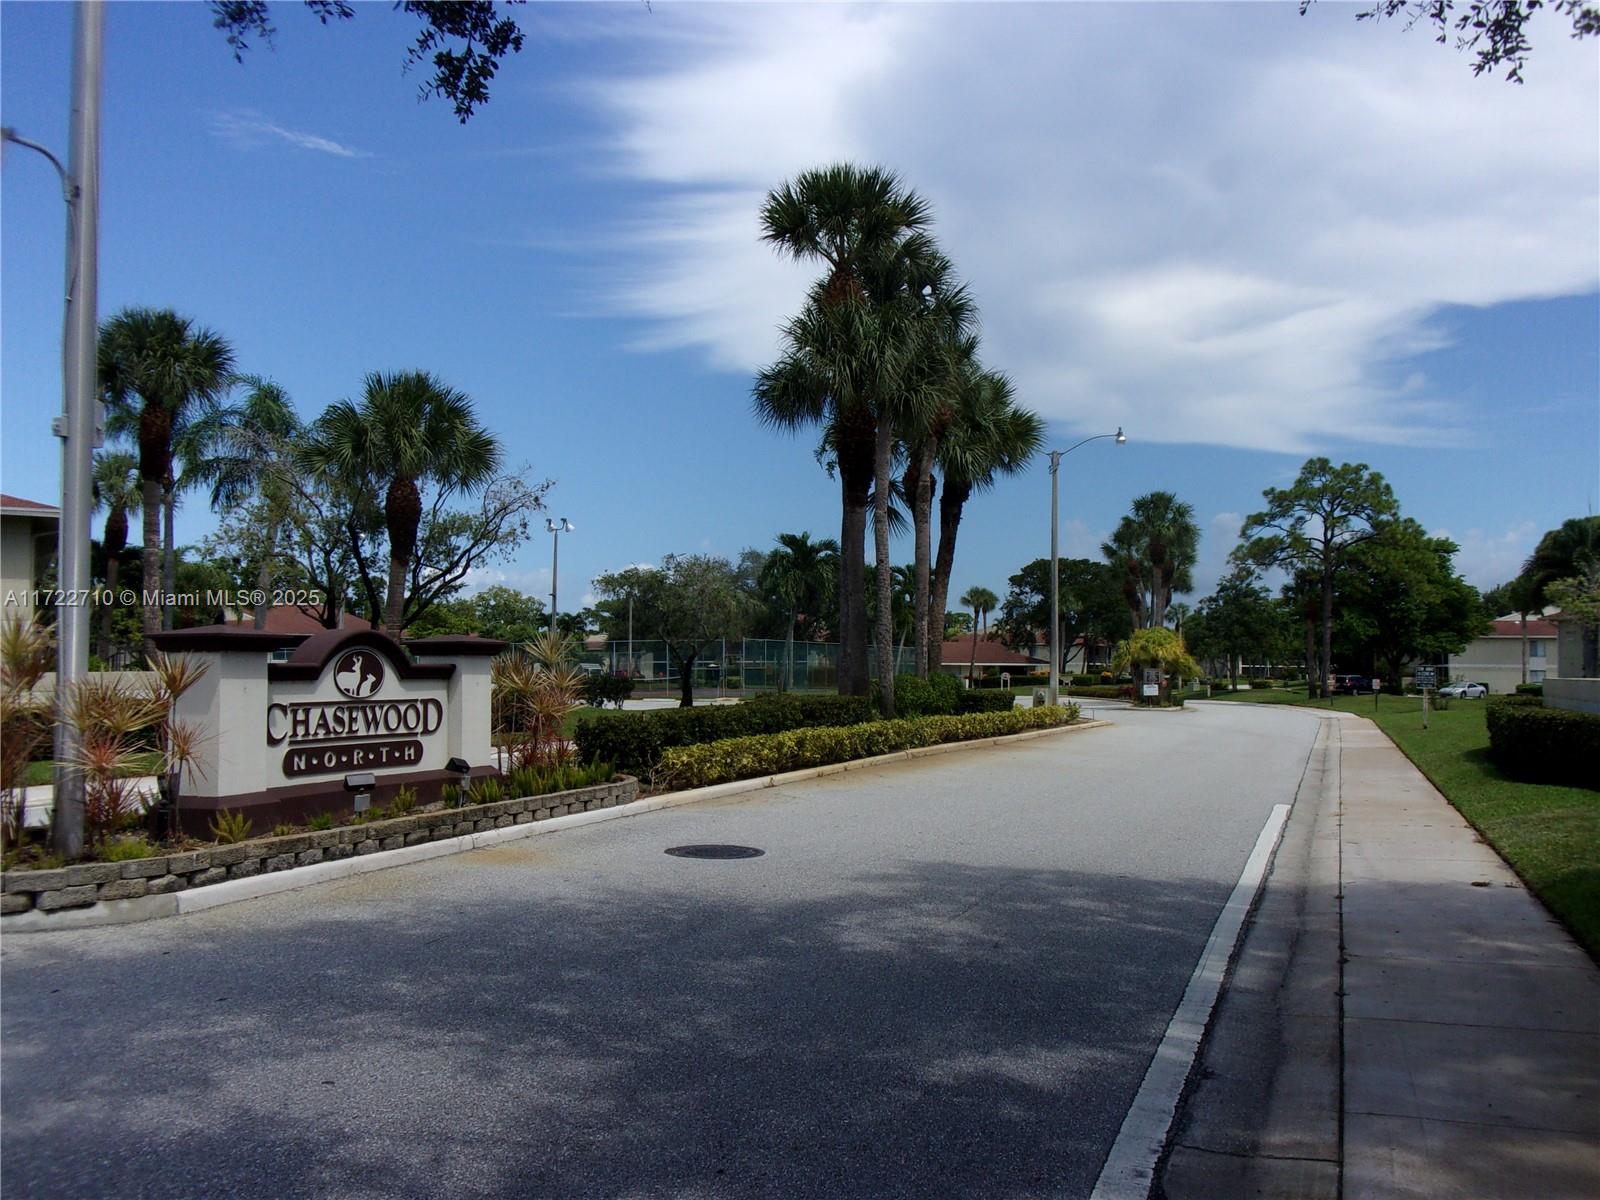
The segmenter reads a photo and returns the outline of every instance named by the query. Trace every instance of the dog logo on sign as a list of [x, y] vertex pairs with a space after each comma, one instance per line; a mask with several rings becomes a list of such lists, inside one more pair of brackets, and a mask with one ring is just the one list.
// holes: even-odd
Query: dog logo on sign
[[351, 699], [365, 699], [377, 693], [383, 683], [384, 669], [378, 655], [370, 651], [353, 650], [345, 653], [335, 663], [335, 684], [340, 693]]

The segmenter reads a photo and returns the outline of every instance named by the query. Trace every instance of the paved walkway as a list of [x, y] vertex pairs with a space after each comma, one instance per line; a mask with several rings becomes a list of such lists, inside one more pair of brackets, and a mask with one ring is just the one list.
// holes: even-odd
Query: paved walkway
[[1168, 1199], [1223, 1195], [1375, 1198], [1592, 1198], [1600, 1195], [1600, 971], [1448, 802], [1371, 722], [1346, 713], [1330, 720], [1307, 779], [1319, 774], [1319, 795], [1302, 797], [1185, 1110], [1162, 1183]]

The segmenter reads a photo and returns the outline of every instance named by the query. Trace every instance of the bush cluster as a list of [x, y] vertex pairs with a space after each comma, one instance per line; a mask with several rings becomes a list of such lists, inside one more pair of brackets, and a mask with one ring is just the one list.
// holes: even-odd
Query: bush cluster
[[1016, 707], [1015, 699], [1010, 691], [988, 691], [966, 690], [958, 693], [958, 699], [955, 713], [962, 714], [996, 712], [1006, 712]]
[[573, 735], [580, 757], [586, 761], [601, 760], [613, 764], [617, 770], [634, 775], [649, 775], [667, 749], [736, 737], [783, 732], [795, 728], [850, 725], [873, 719], [872, 703], [867, 697], [773, 695], [735, 705], [599, 714], [584, 717], [577, 725]]
[[1074, 684], [1072, 694], [1079, 697], [1103, 699], [1133, 699], [1133, 688], [1131, 684], [1100, 684], [1080, 687]]
[[928, 715], [949, 715], [957, 713], [963, 691], [961, 681], [953, 675], [935, 672], [926, 679], [913, 675], [900, 675], [895, 678], [895, 708], [897, 717], [912, 717]]
[[727, 739], [702, 744], [669, 748], [662, 754], [655, 777], [659, 784], [689, 788], [875, 756], [923, 746], [1001, 736], [1073, 723], [1079, 716], [1075, 705], [1062, 705], [953, 716], [930, 716], [870, 722], [839, 727], [798, 728], [779, 733]]
[[1542, 697], [1543, 693], [1543, 687], [1542, 683], [1518, 683], [1515, 688], [1515, 694], [1522, 696]]
[[1515, 696], [1494, 699], [1488, 706], [1486, 715], [1491, 758], [1504, 773], [1522, 781], [1561, 784], [1600, 790], [1600, 715], [1544, 707], [1537, 697]]
[[620, 710], [623, 701], [631, 697], [635, 686], [634, 679], [624, 672], [598, 673], [589, 675], [583, 680], [582, 688], [585, 702], [593, 707], [602, 708], [611, 702]]

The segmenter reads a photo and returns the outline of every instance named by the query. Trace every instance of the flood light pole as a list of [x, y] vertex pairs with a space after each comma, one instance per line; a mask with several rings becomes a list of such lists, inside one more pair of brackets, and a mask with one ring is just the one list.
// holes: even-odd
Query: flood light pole
[[1059, 492], [1059, 468], [1061, 459], [1067, 454], [1092, 441], [1112, 437], [1117, 445], [1124, 445], [1127, 440], [1120, 426], [1114, 434], [1095, 435], [1085, 439], [1063, 451], [1050, 451], [1051, 499], [1051, 556], [1050, 599], [1051, 618], [1050, 637], [1051, 662], [1049, 675], [1048, 702], [1052, 706], [1058, 704], [1060, 659], [1059, 634], [1059, 565], [1058, 542]]
[[553, 538], [551, 607], [550, 628], [553, 635], [556, 631], [558, 567], [559, 535], [564, 532], [572, 532], [575, 528], [567, 518], [562, 517], [559, 524], [554, 520], [547, 518], [547, 531], [551, 533]]

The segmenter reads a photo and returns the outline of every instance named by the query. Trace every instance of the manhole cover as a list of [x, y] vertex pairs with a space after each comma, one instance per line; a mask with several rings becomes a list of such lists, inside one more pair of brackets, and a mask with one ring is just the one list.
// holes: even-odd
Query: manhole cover
[[666, 854], [679, 857], [711, 859], [736, 859], [762, 856], [765, 851], [752, 847], [728, 844], [698, 844], [672, 847], [665, 850]]

